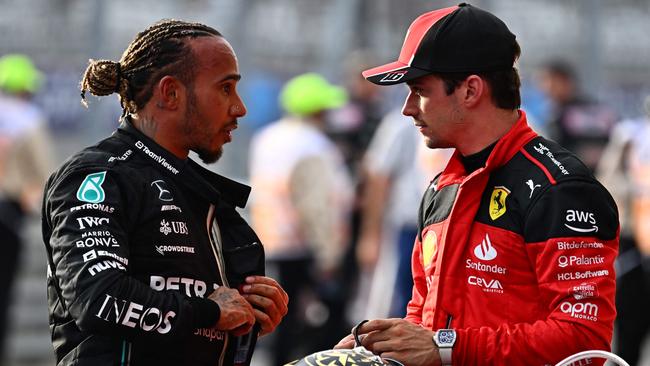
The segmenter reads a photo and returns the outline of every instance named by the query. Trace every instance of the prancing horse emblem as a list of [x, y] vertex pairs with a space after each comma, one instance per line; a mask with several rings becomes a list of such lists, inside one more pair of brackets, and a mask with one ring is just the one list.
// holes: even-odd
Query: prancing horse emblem
[[492, 220], [495, 220], [501, 216], [506, 212], [506, 199], [510, 192], [506, 187], [500, 186], [496, 186], [491, 195], [489, 206], [489, 214]]

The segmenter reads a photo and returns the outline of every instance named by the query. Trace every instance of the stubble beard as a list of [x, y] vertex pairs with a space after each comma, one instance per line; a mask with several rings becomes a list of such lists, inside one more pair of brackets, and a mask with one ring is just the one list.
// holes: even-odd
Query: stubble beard
[[185, 136], [189, 136], [194, 146], [190, 149], [197, 154], [203, 163], [210, 164], [217, 162], [221, 157], [223, 153], [223, 148], [220, 148], [216, 151], [210, 151], [209, 148], [205, 147], [210, 145], [210, 138], [204, 132], [207, 126], [203, 125], [197, 113], [196, 96], [193, 90], [188, 90], [188, 107], [185, 118], [185, 123], [183, 129]]

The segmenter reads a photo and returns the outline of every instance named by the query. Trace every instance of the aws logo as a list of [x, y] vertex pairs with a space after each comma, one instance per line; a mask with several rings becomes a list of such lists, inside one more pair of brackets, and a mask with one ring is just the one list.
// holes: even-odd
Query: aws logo
[[576, 210], [566, 210], [565, 221], [564, 225], [571, 230], [577, 232], [583, 233], [598, 232], [598, 226], [593, 213], [591, 212]]

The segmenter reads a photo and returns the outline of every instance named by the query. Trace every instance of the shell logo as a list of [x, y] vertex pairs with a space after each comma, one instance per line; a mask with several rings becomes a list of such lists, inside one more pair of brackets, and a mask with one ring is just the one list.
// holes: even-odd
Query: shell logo
[[432, 262], [433, 258], [437, 252], [438, 246], [438, 241], [437, 236], [434, 230], [429, 230], [425, 235], [422, 245], [422, 258], [424, 267], [428, 267]]

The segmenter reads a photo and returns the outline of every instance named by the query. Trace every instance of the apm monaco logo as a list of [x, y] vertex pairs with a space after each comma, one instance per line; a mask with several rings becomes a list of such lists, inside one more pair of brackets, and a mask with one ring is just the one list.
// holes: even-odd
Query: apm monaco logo
[[382, 83], [396, 82], [400, 80], [408, 73], [405, 69], [404, 71], [390, 72], [386, 73], [379, 82]]
[[564, 226], [576, 232], [585, 233], [598, 232], [598, 226], [593, 213], [592, 212], [576, 210], [566, 210], [565, 221]]
[[486, 234], [485, 237], [481, 243], [477, 245], [474, 249], [474, 255], [479, 259], [487, 261], [490, 261], [496, 258], [498, 253], [494, 247], [493, 247], [488, 234]]
[[599, 309], [598, 305], [590, 303], [577, 303], [573, 304], [569, 302], [565, 302], [560, 305], [560, 310], [566, 314], [570, 314], [571, 317], [579, 319], [584, 319], [592, 321], [598, 321], [598, 315]]

